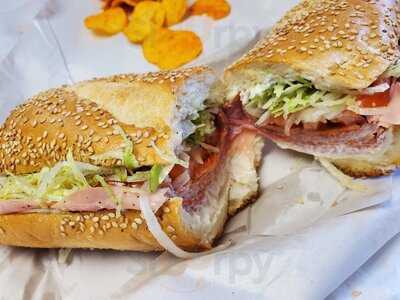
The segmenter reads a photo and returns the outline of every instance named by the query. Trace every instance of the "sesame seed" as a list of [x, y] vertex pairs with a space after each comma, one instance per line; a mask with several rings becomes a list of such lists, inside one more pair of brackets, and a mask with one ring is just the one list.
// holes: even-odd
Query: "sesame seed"
[[127, 224], [126, 223], [122, 223], [118, 226], [122, 229], [123, 229], [127, 228]]
[[92, 220], [95, 224], [96, 223], [99, 221], [99, 217], [95, 216], [97, 217], [93, 217]]
[[103, 220], [108, 220], [111, 218], [107, 215], [105, 215], [100, 218]]
[[143, 223], [142, 219], [140, 218], [135, 218], [134, 221], [135, 223], [139, 224], [139, 225]]
[[134, 222], [132, 222], [131, 227], [135, 230], [139, 229], [138, 228], [138, 224]]

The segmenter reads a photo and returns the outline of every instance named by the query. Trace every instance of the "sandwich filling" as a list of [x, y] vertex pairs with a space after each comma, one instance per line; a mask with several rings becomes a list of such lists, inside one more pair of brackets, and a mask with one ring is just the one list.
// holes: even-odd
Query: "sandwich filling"
[[183, 199], [184, 208], [190, 212], [195, 211], [207, 202], [206, 192], [207, 188], [216, 176], [216, 171], [223, 161], [232, 143], [237, 137], [239, 132], [228, 128], [228, 120], [223, 110], [216, 105], [209, 104], [192, 119], [194, 130], [185, 140], [182, 146], [183, 150], [174, 157], [167, 156], [154, 144], [150, 145], [155, 148], [166, 162], [148, 167], [138, 167], [137, 161], [133, 153], [134, 144], [121, 128], [117, 128], [125, 141], [125, 147], [107, 154], [122, 161], [122, 166], [111, 168], [76, 161], [70, 151], [64, 160], [51, 167], [45, 167], [38, 173], [17, 176], [9, 172], [4, 176], [0, 176], [0, 214], [49, 210], [62, 211], [86, 211], [91, 212], [103, 210], [116, 210], [118, 215], [122, 210], [136, 209], [140, 210], [140, 199], [148, 199], [151, 208], [155, 212], [169, 199], [173, 197], [179, 197]]
[[235, 110], [236, 123], [245, 121], [265, 137], [270, 138], [285, 148], [290, 148], [318, 156], [333, 157], [352, 155], [369, 155], [385, 151], [392, 141], [391, 126], [400, 124], [400, 83], [397, 79], [400, 75], [400, 64], [395, 64], [368, 88], [360, 91], [341, 92], [319, 90], [309, 81], [303, 78], [284, 78], [267, 71], [261, 81], [241, 88], [234, 94], [238, 96], [232, 105], [230, 110]]

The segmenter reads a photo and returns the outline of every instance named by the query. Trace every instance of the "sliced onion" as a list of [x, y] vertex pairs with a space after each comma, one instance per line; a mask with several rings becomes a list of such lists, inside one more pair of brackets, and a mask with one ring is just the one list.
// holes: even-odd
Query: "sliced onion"
[[388, 108], [386, 105], [385, 107], [369, 108], [353, 107], [349, 107], [348, 109], [358, 114], [368, 116], [378, 116], [386, 114], [388, 110]]
[[165, 250], [179, 258], [188, 259], [201, 256], [223, 250], [231, 245], [231, 241], [229, 241], [216, 247], [211, 250], [199, 253], [188, 252], [178, 247], [168, 236], [163, 230], [150, 206], [149, 202], [149, 198], [146, 196], [141, 196], [139, 199], [140, 203], [140, 207], [144, 218], [147, 224], [149, 230], [157, 241]]
[[285, 125], [284, 132], [286, 136], [290, 136], [290, 131], [292, 127], [296, 121], [297, 115], [295, 114], [291, 114], [287, 120], [286, 119]]
[[369, 87], [363, 90], [362, 93], [363, 94], [371, 95], [374, 94], [384, 92], [390, 88], [390, 85], [386, 82], [375, 86]]
[[216, 147], [202, 142], [200, 142], [199, 145], [210, 152], [217, 153], [219, 153], [220, 149], [219, 151], [219, 148]]
[[255, 125], [258, 126], [263, 124], [270, 116], [270, 112], [268, 110], [264, 112], [256, 122]]

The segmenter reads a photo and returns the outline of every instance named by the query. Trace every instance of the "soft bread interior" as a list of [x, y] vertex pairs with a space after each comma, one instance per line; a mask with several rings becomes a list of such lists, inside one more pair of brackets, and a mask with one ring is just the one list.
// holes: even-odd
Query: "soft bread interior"
[[170, 154], [179, 151], [183, 140], [196, 130], [191, 121], [197, 117], [199, 111], [205, 108], [205, 101], [210, 97], [211, 89], [215, 86], [217, 79], [213, 72], [207, 69], [203, 72], [195, 73], [181, 83], [171, 87], [171, 82], [152, 82], [132, 81], [126, 80], [122, 77], [115, 81], [109, 78], [107, 78], [84, 82], [70, 87], [80, 98], [89, 99], [97, 104], [103, 109], [110, 112], [118, 121], [138, 127], [149, 127], [161, 129], [165, 128], [171, 133], [169, 142]]
[[219, 168], [213, 181], [206, 191], [206, 195], [208, 202], [199, 209], [194, 212], [189, 212], [182, 209], [183, 220], [187, 227], [197, 235], [202, 237], [202, 244], [206, 245], [210, 245], [215, 237], [220, 234], [227, 218], [236, 214], [237, 211], [244, 207], [257, 196], [259, 187], [259, 179], [257, 174], [257, 170], [261, 160], [261, 154], [264, 143], [261, 138], [250, 132], [244, 132], [234, 141], [226, 160]]

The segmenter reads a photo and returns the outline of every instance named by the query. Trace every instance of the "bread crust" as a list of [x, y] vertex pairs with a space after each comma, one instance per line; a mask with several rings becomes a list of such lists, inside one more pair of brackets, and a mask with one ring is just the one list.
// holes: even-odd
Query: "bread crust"
[[[0, 245], [40, 248], [89, 248], [123, 250], [140, 251], [144, 252], [153, 251], [162, 251], [163, 249], [153, 237], [139, 211], [135, 210], [122, 212], [121, 217], [117, 218], [114, 211], [104, 211], [93, 213], [74, 213], [70, 212], [48, 213], [35, 213], [0, 215]], [[200, 238], [193, 233], [188, 231], [187, 227], [183, 223], [181, 211], [182, 207], [182, 200], [176, 198], [167, 202], [157, 213], [160, 224], [169, 237], [181, 248], [192, 251], [197, 251], [208, 249], [210, 245], [202, 242]]]
[[0, 174], [10, 171], [15, 174], [27, 174], [40, 171], [44, 166], [52, 166], [65, 158], [68, 151], [72, 150], [74, 158], [78, 161], [85, 162], [107, 167], [121, 165], [122, 161], [118, 159], [108, 159], [92, 158], [125, 146], [123, 137], [117, 128], [122, 128], [134, 143], [134, 153], [141, 167], [165, 162], [150, 144], [154, 142], [161, 151], [169, 155], [174, 155], [172, 125], [177, 98], [183, 85], [190, 79], [202, 80], [213, 72], [209, 69], [202, 66], [178, 71], [151, 73], [140, 75], [122, 75], [88, 81], [43, 92], [32, 98], [12, 112], [0, 129]]
[[272, 31], [247, 54], [236, 62], [225, 71], [225, 78], [228, 85], [234, 85], [249, 76], [248, 71], [262, 72], [268, 69], [277, 74], [294, 77], [300, 76], [309, 80], [319, 89], [346, 91], [351, 90], [360, 90], [367, 87], [391, 65], [399, 58], [400, 54], [398, 47], [399, 33], [399, 1], [391, 0], [368, 1], [356, 0], [305, 0], [291, 10], [273, 27]]

